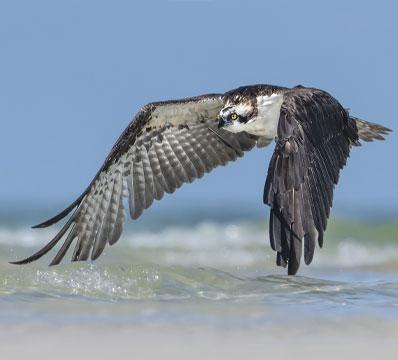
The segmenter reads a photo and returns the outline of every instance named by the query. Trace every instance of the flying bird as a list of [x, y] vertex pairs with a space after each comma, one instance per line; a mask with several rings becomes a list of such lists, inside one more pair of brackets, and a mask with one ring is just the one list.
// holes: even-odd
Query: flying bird
[[271, 247], [276, 253], [276, 265], [288, 268], [288, 274], [296, 274], [303, 252], [306, 265], [312, 262], [316, 243], [322, 248], [328, 218], [332, 204], [334, 187], [338, 182], [340, 171], [345, 165], [352, 146], [361, 146], [360, 140], [366, 141], [381, 140], [391, 129], [350, 116], [349, 111], [327, 92], [318, 89], [299, 86], [292, 88], [268, 85], [253, 85], [240, 87], [222, 94], [210, 94], [177, 100], [150, 103], [141, 108], [116, 142], [103, 164], [85, 191], [66, 210], [33, 228], [44, 228], [52, 225], [71, 214], [61, 229], [49, 243], [31, 256], [12, 264], [26, 264], [38, 259], [48, 252], [63, 238], [63, 244], [49, 265], [59, 264], [72, 244], [76, 240], [71, 261], [95, 260], [100, 256], [107, 244], [114, 245], [120, 237], [125, 219], [123, 198], [127, 196], [130, 216], [135, 220], [156, 200], [161, 200], [165, 193], [172, 193], [186, 183], [190, 183], [219, 166], [241, 158], [245, 152], [257, 147], [264, 147], [275, 141], [276, 145], [269, 165], [265, 183], [263, 201], [270, 207], [269, 236]]

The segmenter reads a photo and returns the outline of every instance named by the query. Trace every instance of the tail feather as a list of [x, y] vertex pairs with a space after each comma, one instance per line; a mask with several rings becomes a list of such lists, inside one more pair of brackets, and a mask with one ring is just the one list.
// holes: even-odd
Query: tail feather
[[[388, 135], [392, 130], [388, 128], [381, 125], [363, 120], [355, 117], [350, 118], [355, 121], [358, 132], [359, 139], [366, 142], [370, 142], [376, 140], [383, 140], [385, 139], [383, 135]], [[360, 145], [359, 143], [354, 145]]]

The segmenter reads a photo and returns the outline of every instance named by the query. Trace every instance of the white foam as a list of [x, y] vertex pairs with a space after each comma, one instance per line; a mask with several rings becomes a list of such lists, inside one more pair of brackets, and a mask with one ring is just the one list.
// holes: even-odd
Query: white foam
[[314, 258], [314, 266], [336, 266], [347, 267], [370, 266], [397, 261], [398, 259], [398, 246], [390, 244], [381, 245], [376, 243], [373, 244], [355, 239], [349, 238], [343, 240], [338, 244], [337, 249], [327, 249], [317, 250], [317, 253]]
[[[219, 267], [226, 266], [266, 266], [273, 267], [275, 254], [269, 246], [268, 232], [264, 223], [242, 222], [231, 224], [224, 224], [205, 222], [189, 227], [171, 226], [159, 231], [142, 230], [138, 231], [131, 230], [125, 231], [118, 243], [113, 254], [119, 254], [119, 249], [127, 247], [132, 250], [121, 251], [125, 254], [144, 255], [148, 261], [161, 261], [168, 264], [186, 265], [198, 265]], [[367, 242], [349, 238], [338, 241], [328, 238], [323, 249], [317, 248], [315, 254], [312, 266], [317, 267], [349, 267], [381, 265], [398, 261], [398, 244], [388, 243]], [[55, 234], [57, 230], [40, 229], [42, 230], [0, 228], [0, 244], [7, 248], [23, 247], [35, 250], [47, 243]]]

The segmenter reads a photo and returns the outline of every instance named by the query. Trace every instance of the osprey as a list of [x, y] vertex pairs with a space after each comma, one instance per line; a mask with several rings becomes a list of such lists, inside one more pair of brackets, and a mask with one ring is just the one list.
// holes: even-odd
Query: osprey
[[48, 244], [31, 256], [12, 264], [26, 264], [38, 259], [52, 249], [61, 239], [66, 238], [50, 265], [59, 264], [76, 238], [72, 261], [79, 261], [98, 258], [107, 244], [112, 245], [120, 238], [125, 218], [123, 198], [128, 197], [129, 211], [132, 219], [136, 219], [156, 200], [162, 199], [164, 193], [172, 193], [186, 183], [190, 183], [219, 166], [236, 160], [255, 147], [263, 147], [275, 140], [276, 144], [269, 166], [264, 191], [264, 203], [270, 206], [269, 235], [271, 247], [277, 253], [276, 260], [278, 266], [288, 267], [288, 274], [296, 274], [303, 253], [305, 264], [310, 264], [313, 258], [316, 243], [322, 246], [333, 197], [333, 190], [338, 181], [340, 170], [345, 166], [351, 147], [360, 145], [360, 141], [384, 140], [382, 135], [392, 131], [380, 125], [355, 118], [334, 98], [325, 91], [301, 86], [290, 88], [268, 85], [255, 85], [241, 87], [222, 94], [210, 94], [178, 100], [148, 103], [139, 111], [114, 145], [102, 166], [84, 192], [68, 208], [34, 228], [44, 228], [56, 223], [74, 211], [62, 228]]

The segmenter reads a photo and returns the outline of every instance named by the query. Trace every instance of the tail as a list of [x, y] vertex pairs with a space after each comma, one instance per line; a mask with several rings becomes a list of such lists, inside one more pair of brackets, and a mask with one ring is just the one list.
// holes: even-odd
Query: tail
[[[366, 142], [370, 142], [376, 140], [385, 140], [384, 136], [389, 134], [392, 130], [381, 125], [374, 123], [369, 122], [355, 117], [350, 117], [350, 119], [354, 121], [356, 125], [358, 132], [359, 139]], [[358, 141], [355, 145], [361, 145]]]

